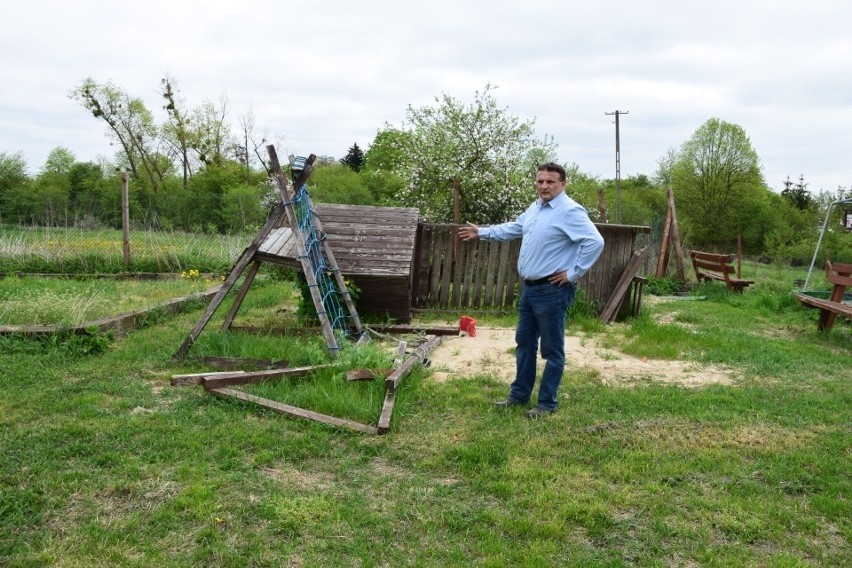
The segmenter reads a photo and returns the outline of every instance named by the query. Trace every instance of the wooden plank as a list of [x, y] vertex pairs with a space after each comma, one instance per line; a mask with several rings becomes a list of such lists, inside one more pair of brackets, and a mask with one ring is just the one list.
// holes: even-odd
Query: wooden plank
[[438, 231], [433, 231], [431, 237], [431, 249], [429, 259], [429, 265], [430, 279], [427, 300], [427, 306], [439, 305], [439, 295], [443, 257], [443, 252], [441, 240], [441, 235]]
[[485, 281], [485, 286], [484, 305], [489, 308], [494, 306], [495, 288], [495, 284], [497, 268], [498, 248], [499, 242], [490, 243]]
[[475, 276], [474, 291], [474, 299], [471, 307], [475, 308], [479, 308], [483, 307], [483, 300], [486, 276], [487, 272], [487, 261], [488, 253], [491, 243], [485, 241], [477, 240], [477, 264]]
[[509, 253], [509, 258], [507, 264], [507, 291], [504, 303], [502, 307], [509, 307], [514, 304], [519, 277], [517, 270], [517, 260], [520, 252], [521, 240], [514, 240], [510, 242]]
[[273, 231], [265, 241], [260, 245], [259, 252], [274, 254], [289, 240], [294, 237], [292, 229], [289, 227], [279, 227]]
[[423, 326], [401, 325], [391, 325], [371, 324], [368, 328], [379, 333], [392, 334], [411, 334], [442, 335], [458, 335], [459, 331], [458, 326]]
[[796, 296], [797, 300], [805, 306], [818, 309], [825, 310], [841, 315], [852, 317], [852, 305], [834, 301], [812, 297], [805, 294], [797, 293]]
[[227, 388], [211, 388], [209, 391], [220, 396], [234, 398], [247, 402], [253, 403], [277, 413], [300, 418], [305, 418], [329, 425], [348, 429], [369, 434], [378, 434], [379, 432], [377, 428], [364, 424], [319, 413], [248, 394], [243, 392]]
[[817, 329], [820, 331], [829, 331], [833, 325], [835, 319], [837, 315], [852, 319], [852, 305], [842, 303], [834, 301], [815, 298], [798, 292], [795, 297], [803, 306], [820, 310], [820, 316], [817, 323]]
[[391, 390], [387, 390], [382, 409], [378, 420], [377, 429], [378, 434], [382, 435], [386, 433], [390, 430], [390, 424], [395, 401], [395, 391]]
[[452, 282], [453, 280], [450, 298], [450, 304], [456, 308], [461, 308], [462, 304], [461, 300], [463, 295], [462, 288], [463, 275], [465, 268], [464, 264], [465, 260], [465, 255], [459, 244], [463, 242], [454, 231], [449, 238], [451, 245], [451, 249], [454, 253], [453, 271]]
[[257, 359], [245, 358], [223, 357], [211, 357], [202, 358], [204, 363], [218, 368], [229, 369], [236, 369], [242, 366], [254, 367], [270, 369], [281, 368], [289, 368], [289, 362], [285, 360]]
[[386, 388], [390, 391], [395, 391], [399, 383], [410, 371], [415, 363], [421, 362], [427, 358], [430, 351], [441, 343], [443, 336], [432, 336], [427, 342], [415, 349], [414, 353], [404, 360], [403, 363], [388, 376], [385, 381]]
[[450, 285], [454, 260], [451, 253], [451, 244], [453, 240], [450, 235], [450, 231], [443, 231], [440, 235], [441, 247], [443, 254], [441, 260], [441, 286], [439, 298], [439, 305], [446, 308], [449, 304], [450, 294]]
[[606, 323], [611, 323], [615, 318], [629, 288], [640, 267], [643, 260], [649, 249], [647, 246], [640, 250], [635, 252], [616, 285], [614, 292], [601, 312], [600, 319]]
[[656, 278], [665, 278], [669, 260], [669, 245], [671, 226], [671, 209], [667, 208], [664, 224], [664, 228], [661, 243], [661, 247], [658, 259], [656, 274], [655, 272]]
[[505, 289], [507, 278], [506, 272], [514, 269], [508, 264], [510, 245], [511, 241], [500, 243], [499, 259], [497, 263], [497, 274], [495, 288], [495, 306], [502, 306], [505, 294]]
[[672, 216], [672, 225], [671, 229], [672, 233], [672, 237], [674, 244], [676, 268], [677, 277], [681, 280], [685, 280], [685, 275], [683, 261], [684, 254], [682, 248], [676, 211], [672, 188], [668, 188], [668, 201]]
[[193, 386], [202, 384], [203, 378], [219, 375], [233, 375], [235, 371], [227, 371], [223, 372], [211, 372], [188, 374], [183, 374], [173, 375], [171, 379], [171, 386], [175, 386], [179, 387], [184, 386]]
[[425, 307], [425, 285], [428, 281], [424, 277], [427, 271], [428, 263], [428, 258], [423, 256], [428, 254], [428, 246], [423, 246], [426, 240], [430, 229], [426, 224], [420, 224], [417, 228], [414, 254], [413, 255], [414, 261], [411, 277], [411, 305], [417, 307]]
[[327, 367], [329, 365], [319, 365], [315, 366], [295, 367], [283, 369], [277, 369], [249, 372], [242, 371], [229, 373], [215, 373], [203, 375], [201, 384], [208, 390], [221, 387], [236, 385], [254, 384], [266, 381], [294, 377], [302, 377], [314, 370]]
[[833, 297], [837, 292], [837, 286], [844, 288], [852, 286], [852, 264], [834, 263], [826, 260], [826, 270], [825, 272], [827, 281], [835, 286], [834, 293], [831, 298], [836, 301], [841, 301], [844, 290], [841, 289], [838, 299]]
[[462, 285], [463, 288], [460, 299], [460, 306], [465, 308], [470, 306], [473, 279], [473, 275], [475, 271], [476, 257], [476, 240], [472, 241], [461, 241], [461, 250], [465, 256], [463, 268], [464, 272], [464, 277]]

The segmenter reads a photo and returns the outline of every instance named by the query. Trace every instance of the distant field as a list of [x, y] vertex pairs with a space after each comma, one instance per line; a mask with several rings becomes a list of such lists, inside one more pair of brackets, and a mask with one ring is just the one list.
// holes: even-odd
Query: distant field
[[204, 272], [226, 271], [256, 235], [211, 235], [169, 231], [132, 231], [130, 237], [131, 261], [129, 268], [123, 265], [123, 232], [116, 230], [85, 230], [64, 228], [22, 227], [0, 226], [0, 272], [69, 273], [166, 272], [179, 272], [194, 269]]
[[0, 325], [57, 325], [74, 326], [98, 319], [135, 310], [155, 307], [173, 299], [202, 291], [220, 283], [219, 279], [188, 277], [163, 281], [145, 281], [102, 279], [80, 280], [59, 278], [19, 277], [0, 278]]

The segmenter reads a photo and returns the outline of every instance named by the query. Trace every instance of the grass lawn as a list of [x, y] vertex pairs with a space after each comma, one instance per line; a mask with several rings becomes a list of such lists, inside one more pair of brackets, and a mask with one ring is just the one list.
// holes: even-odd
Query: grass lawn
[[[321, 338], [255, 337], [218, 333], [215, 317], [181, 365], [170, 358], [201, 315], [201, 309], [163, 319], [113, 343], [101, 354], [82, 356], [61, 343], [0, 339], [0, 566], [674, 566], [842, 566], [851, 564], [850, 457], [852, 450], [852, 325], [840, 319], [829, 334], [816, 333], [816, 311], [802, 309], [790, 295], [789, 274], [765, 277], [739, 296], [710, 283], [698, 291], [706, 300], [646, 302], [641, 317], [610, 327], [578, 314], [568, 332], [588, 334], [610, 349], [650, 359], [678, 359], [736, 369], [736, 383], [692, 388], [648, 382], [624, 388], [604, 385], [593, 372], [566, 369], [558, 412], [547, 420], [528, 421], [521, 410], [494, 409], [492, 402], [506, 395], [506, 385], [487, 373], [437, 382], [421, 367], [403, 381], [389, 435], [371, 436], [277, 415], [244, 403], [216, 398], [197, 387], [169, 387], [171, 375], [201, 371], [203, 355], [283, 359], [297, 366], [327, 361]], [[339, 367], [263, 393], [313, 410], [376, 423], [383, 393], [378, 383], [342, 383], [342, 368], [388, 365], [387, 351], [376, 345], [342, 353]], [[275, 325], [292, 313], [292, 285], [274, 282], [250, 292], [242, 318]]]
[[199, 277], [193, 275], [173, 280], [156, 281], [144, 280], [85, 279], [81, 280], [40, 277], [18, 277], [12, 276], [0, 279], [0, 325], [55, 325], [74, 326], [110, 316], [135, 310], [153, 308], [176, 298], [190, 295], [214, 287], [222, 282], [218, 279]]

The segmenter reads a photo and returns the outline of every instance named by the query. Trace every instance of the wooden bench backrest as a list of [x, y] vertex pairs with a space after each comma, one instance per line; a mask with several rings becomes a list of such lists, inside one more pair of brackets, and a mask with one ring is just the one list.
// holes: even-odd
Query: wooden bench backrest
[[732, 265], [734, 259], [734, 255], [717, 254], [691, 250], [690, 255], [694, 269], [697, 271], [701, 269], [718, 272], [727, 278], [728, 274], [734, 273], [736, 271]]
[[852, 264], [834, 263], [826, 260], [826, 278], [828, 282], [834, 285], [846, 286], [847, 287], [852, 286]]

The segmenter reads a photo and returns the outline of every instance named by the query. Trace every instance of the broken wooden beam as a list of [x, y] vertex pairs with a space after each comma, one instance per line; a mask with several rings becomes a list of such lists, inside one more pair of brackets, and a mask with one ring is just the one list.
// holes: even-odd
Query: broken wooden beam
[[432, 337], [425, 343], [415, 349], [413, 354], [404, 360], [403, 363], [388, 376], [385, 381], [386, 387], [389, 391], [395, 391], [398, 384], [402, 379], [411, 369], [415, 363], [421, 362], [426, 360], [430, 351], [442, 342], [443, 336], [435, 336]]
[[317, 421], [329, 425], [349, 429], [368, 434], [379, 434], [378, 428], [372, 426], [311, 411], [248, 394], [237, 390], [226, 388], [210, 388], [209, 391], [220, 396], [235, 398], [246, 402], [250, 402], [280, 414]]
[[390, 423], [395, 401], [395, 391], [387, 390], [385, 398], [378, 422], [378, 426], [377, 430], [378, 434], [386, 434], [390, 429]]
[[236, 371], [226, 371], [222, 372], [210, 372], [187, 374], [183, 374], [173, 375], [171, 379], [171, 386], [193, 386], [202, 384], [202, 381], [205, 376], [228, 375], [233, 375]]
[[411, 334], [413, 333], [431, 335], [458, 335], [460, 330], [458, 325], [452, 326], [435, 326], [429, 327], [406, 325], [370, 325], [369, 329], [380, 333], [397, 334]]
[[229, 373], [220, 373], [208, 374], [203, 376], [201, 382], [205, 389], [210, 390], [217, 388], [234, 385], [241, 385], [254, 384], [266, 381], [290, 377], [301, 377], [316, 369], [327, 367], [329, 365], [320, 365], [316, 366], [297, 367], [284, 369], [278, 369], [250, 372], [246, 372], [242, 371]]
[[253, 367], [267, 369], [280, 369], [289, 367], [289, 362], [284, 360], [258, 359], [223, 357], [204, 357], [203, 362], [212, 366], [224, 369], [237, 369], [242, 366]]

